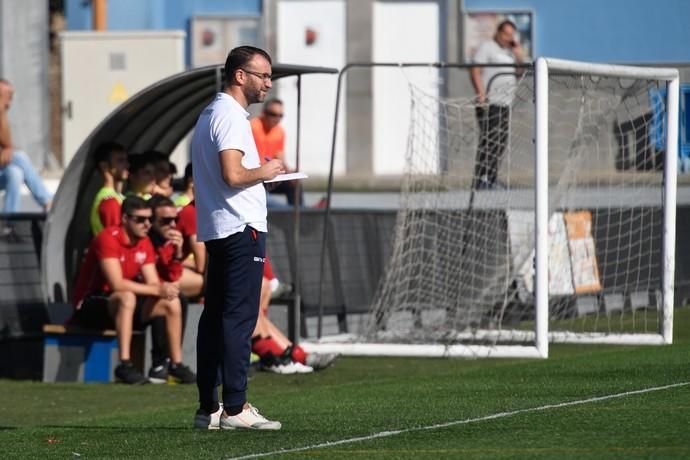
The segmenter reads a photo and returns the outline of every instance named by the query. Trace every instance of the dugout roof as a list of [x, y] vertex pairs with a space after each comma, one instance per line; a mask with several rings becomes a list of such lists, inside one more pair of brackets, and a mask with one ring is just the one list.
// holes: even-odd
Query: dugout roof
[[[74, 276], [84, 249], [90, 240], [89, 213], [93, 197], [101, 185], [93, 158], [94, 149], [103, 142], [112, 141], [120, 143], [131, 153], [155, 150], [169, 153], [192, 129], [200, 112], [222, 87], [223, 75], [223, 65], [214, 65], [186, 71], [157, 82], [132, 97], [115, 110], [94, 129], [77, 151], [64, 173], [53, 202], [44, 230], [41, 265], [43, 289], [47, 302], [62, 302], [68, 300]], [[276, 64], [272, 66], [273, 79], [319, 73], [337, 74], [338, 70], [331, 68]]]

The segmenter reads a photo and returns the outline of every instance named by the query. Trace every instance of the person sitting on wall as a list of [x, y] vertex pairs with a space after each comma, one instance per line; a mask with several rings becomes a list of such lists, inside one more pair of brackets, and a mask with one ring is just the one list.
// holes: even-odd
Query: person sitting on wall
[[[21, 187], [25, 183], [34, 199], [44, 210], [48, 211], [52, 203], [52, 194], [48, 191], [39, 175], [33, 166], [27, 154], [13, 145], [8, 115], [13, 100], [14, 88], [8, 80], [0, 78], [0, 190], [5, 190], [3, 213], [15, 213], [19, 210]], [[7, 233], [4, 229], [2, 233]]]

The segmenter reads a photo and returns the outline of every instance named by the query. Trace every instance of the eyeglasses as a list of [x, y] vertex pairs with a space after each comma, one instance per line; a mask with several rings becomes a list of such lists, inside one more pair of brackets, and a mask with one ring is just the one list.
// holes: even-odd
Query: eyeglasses
[[268, 116], [273, 117], [282, 118], [284, 114], [282, 113], [278, 113], [270, 111], [264, 111], [264, 114]]
[[173, 223], [173, 222], [177, 223], [178, 221], [178, 217], [159, 217], [158, 220], [161, 225], [169, 225]]
[[133, 220], [135, 223], [140, 224], [147, 222], [151, 223], [152, 221], [152, 216], [145, 216], [137, 215], [127, 214], [129, 218]]
[[262, 73], [253, 71], [246, 69], [243, 68], [239, 69], [247, 73], [255, 76], [261, 78], [264, 82], [273, 80], [272, 79], [272, 75], [267, 73]]

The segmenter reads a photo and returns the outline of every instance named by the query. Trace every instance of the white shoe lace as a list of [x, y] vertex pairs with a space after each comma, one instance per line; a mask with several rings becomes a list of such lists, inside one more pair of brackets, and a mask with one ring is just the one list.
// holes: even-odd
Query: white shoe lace
[[268, 422], [268, 420], [260, 414], [258, 409], [252, 405], [250, 404], [248, 404], [250, 413], [260, 420], [262, 422]]

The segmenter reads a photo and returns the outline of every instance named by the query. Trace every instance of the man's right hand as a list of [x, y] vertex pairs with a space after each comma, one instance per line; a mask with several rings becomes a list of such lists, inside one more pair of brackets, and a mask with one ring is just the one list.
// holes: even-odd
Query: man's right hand
[[274, 158], [269, 161], [260, 167], [263, 169], [263, 180], [269, 180], [274, 179], [277, 175], [285, 173], [284, 166], [282, 161]]
[[178, 297], [179, 293], [179, 288], [177, 284], [168, 282], [163, 282], [159, 288], [159, 297], [164, 298], [167, 300], [173, 300]]

